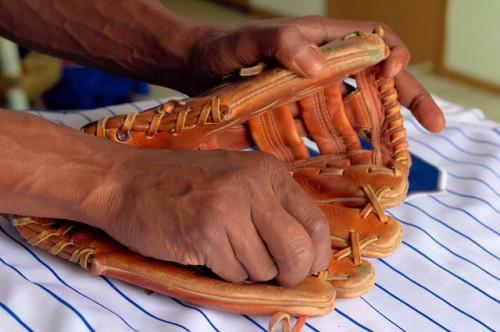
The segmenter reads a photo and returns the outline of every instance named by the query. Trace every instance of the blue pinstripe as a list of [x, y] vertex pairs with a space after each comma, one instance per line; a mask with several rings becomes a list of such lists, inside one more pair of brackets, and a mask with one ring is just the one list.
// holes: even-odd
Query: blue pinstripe
[[385, 288], [380, 285], [381, 284], [375, 283], [375, 286], [380, 289], [387, 294], [401, 303], [405, 305], [422, 316], [428, 320], [441, 328], [446, 331], [452, 331], [447, 328], [428, 315], [413, 306]]
[[425, 286], [419, 283], [413, 279], [402, 272], [395, 268], [391, 265], [384, 259], [380, 259], [379, 261], [389, 268], [403, 277], [410, 282], [431, 294], [457, 311], [473, 320], [489, 330], [493, 332], [494, 330], [489, 326], [475, 317], [454, 305], [436, 293]]
[[[453, 276], [487, 297], [498, 303], [496, 299], [475, 285], [435, 262], [422, 252], [410, 244], [403, 241], [403, 244], [417, 253], [439, 268]], [[395, 271], [409, 281], [428, 292], [461, 313], [481, 324], [486, 328], [491, 329], [491, 328], [455, 306], [429, 289], [425, 286], [420, 284], [410, 277], [399, 271], [384, 260], [381, 260], [382, 264]], [[463, 260], [484, 272], [498, 281], [498, 278], [477, 264], [466, 258], [448, 249], [435, 238], [427, 231], [419, 226], [402, 221], [403, 224], [418, 229], [451, 254]], [[490, 255], [498, 259], [498, 257], [483, 247], [474, 240], [463, 233], [446, 224], [446, 222], [433, 216], [415, 204], [408, 203], [408, 205], [418, 210], [450, 230], [465, 238], [476, 245]], [[463, 162], [450, 158], [423, 142], [413, 138], [413, 140], [425, 146], [443, 158], [451, 162], [481, 167], [486, 169], [499, 178], [499, 174], [495, 170], [481, 163], [469, 162]], [[466, 210], [458, 207], [454, 207], [443, 202], [431, 195], [427, 195], [437, 203], [448, 208], [460, 211], [470, 217], [482, 226], [498, 235], [498, 232], [491, 227], [485, 224]], [[478, 153], [465, 150], [446, 137], [438, 136], [441, 139], [447, 142], [457, 150], [465, 154], [477, 157], [499, 159], [496, 155]], [[459, 175], [448, 173], [451, 177], [463, 180], [477, 182], [487, 187], [499, 198], [499, 194], [495, 188], [486, 181], [480, 178]], [[496, 146], [500, 146], [493, 142], [486, 140], [473, 139], [460, 129], [447, 127], [446, 129], [456, 130], [466, 139], [476, 143]], [[499, 212], [493, 204], [482, 198], [467, 194], [458, 193], [447, 189], [448, 193], [457, 195], [466, 198], [473, 198], [486, 204], [495, 211]], [[361, 329], [370, 330], [368, 328], [347, 315], [340, 310], [336, 309], [338, 313], [348, 319]], [[400, 330], [404, 330], [389, 319], [364, 299], [365, 303]], [[251, 318], [247, 316], [243, 315], [246, 319], [250, 321], [260, 329], [266, 331], [263, 327]], [[418, 310], [390, 292], [388, 294], [400, 301], [414, 310]], [[441, 328], [445, 330], [448, 329], [425, 314], [423, 315]], [[205, 318], [214, 329], [217, 330], [208, 317], [200, 310], [198, 310]], [[426, 136], [430, 136], [421, 129], [411, 120], [410, 122], [422, 133]], [[389, 292], [381, 286], [377, 285], [382, 291]], [[138, 105], [132, 104], [137, 110], [141, 110]], [[315, 330], [315, 328], [306, 323], [309, 328]], [[184, 305], [182, 302], [175, 300], [179, 304]], [[474, 112], [474, 117], [480, 116]], [[191, 309], [196, 310], [196, 308], [191, 307]]]
[[496, 196], [500, 198], [500, 195], [490, 184], [483, 180], [475, 177], [465, 176], [460, 176], [455, 174], [448, 171], [447, 172], [446, 174], [452, 177], [463, 180], [468, 180], [480, 182], [482, 184], [488, 187]]
[[72, 114], [76, 114], [82, 117], [88, 121], [88, 122], [92, 122], [92, 119], [86, 115], [82, 112], [76, 112]]
[[213, 323], [206, 314], [205, 312], [204, 312], [199, 308], [186, 304], [183, 302], [177, 299], [170, 297], [172, 300], [184, 307], [189, 308], [198, 312], [202, 315], [211, 326], [215, 332], [216, 331], [219, 332], [219, 330]]
[[380, 311], [373, 305], [362, 296], [359, 298], [364, 301], [367, 305], [375, 311], [389, 322], [400, 330], [402, 331], [406, 331], [405, 330], [393, 321], [390, 319]]
[[468, 198], [472, 199], [477, 200], [486, 204], [498, 214], [500, 214], [500, 212], [496, 207], [495, 209], [494, 205], [484, 199], [481, 198], [473, 195], [460, 193], [454, 191], [447, 188], [445, 191], [450, 193], [461, 197]]
[[468, 151], [462, 148], [448, 138], [440, 134], [431, 133], [427, 132], [418, 125], [416, 124], [414, 119], [410, 117], [408, 123], [411, 123], [419, 132], [425, 136], [436, 138], [439, 138], [447, 142], [452, 146], [459, 151], [472, 156], [479, 157], [485, 157], [494, 159], [500, 162], [500, 158], [495, 155], [489, 154], [485, 154]]
[[319, 332], [321, 331], [310, 324], [311, 323], [306, 322], [305, 325], [306, 326], [310, 329], [314, 331], [315, 332]]
[[453, 126], [446, 126], [445, 129], [445, 131], [450, 130], [455, 130], [459, 132], [463, 136], [467, 139], [471, 141], [476, 143], [492, 145], [493, 146], [500, 147], [500, 144], [488, 140], [478, 139], [472, 137], [465, 133], [461, 128]]
[[360, 328], [366, 331], [372, 331], [372, 330], [355, 320], [339, 309], [337, 308], [333, 309], [342, 316], [347, 319], [354, 324]]
[[135, 109], [140, 112], [143, 110], [137, 105], [135, 104], [137, 103], [131, 102], [133, 103], [129, 103], [135, 108], [137, 108]]
[[49, 121], [57, 123], [61, 125], [66, 125], [63, 121], [56, 119], [51, 119], [44, 116], [43, 116], [42, 112], [41, 112], [37, 110], [36, 110], [34, 115], [36, 115], [41, 118]]
[[473, 284], [467, 280], [461, 277], [452, 271], [439, 264], [424, 253], [409, 243], [405, 241], [402, 241], [402, 243], [423, 257], [437, 267], [448, 273], [480, 293], [498, 304], [500, 301], [493, 296], [488, 293], [477, 286]]
[[465, 214], [471, 218], [479, 224], [497, 235], [500, 235], [500, 232], [497, 231], [481, 221], [469, 212], [466, 210], [462, 208], [453, 206], [443, 202], [436, 197], [432, 195], [430, 195], [426, 196], [432, 199], [439, 204], [450, 209], [456, 210], [461, 212]]
[[431, 215], [423, 209], [421, 207], [417, 206], [416, 205], [409, 202], [404, 202], [404, 204], [418, 210], [419, 211], [424, 214], [429, 218], [437, 222], [446, 228], [472, 243], [489, 255], [498, 260], [499, 260], [498, 256], [488, 250], [475, 240], [471, 238], [467, 235], [462, 232], [457, 230], [449, 225], [443, 221]]
[[148, 316], [162, 322], [170, 325], [175, 326], [185, 331], [189, 332], [190, 330], [186, 327], [178, 323], [171, 321], [163, 319], [154, 315], [146, 310], [130, 298], [124, 293], [115, 285], [107, 278], [103, 276], [100, 277], [104, 280], [105, 280], [108, 285], [117, 293], [128, 302], [138, 309], [139, 310]]
[[252, 323], [262, 331], [265, 332], [267, 332], [267, 329], [266, 329], [262, 326], [256, 321], [254, 319], [247, 315], [242, 315], [242, 317], [243, 317]]
[[8, 313], [13, 319], [17, 321], [19, 325], [20, 325], [26, 330], [31, 332], [33, 331], [17, 314], [11, 309], [6, 305], [4, 303], [0, 302], [0, 308], [4, 309], [4, 311]]
[[117, 116], [115, 115], [117, 114], [108, 107], [103, 108], [112, 115], [110, 116]]
[[460, 164], [461, 166], [466, 165], [474, 166], [482, 168], [487, 170], [493, 174], [498, 179], [500, 179], [500, 175], [491, 168], [487, 166], [480, 163], [463, 161], [453, 159], [446, 156], [433, 147], [426, 143], [422, 141], [415, 138], [409, 137], [408, 136], [408, 140], [411, 141], [418, 143], [426, 147], [444, 159], [454, 163]]
[[408, 222], [403, 220], [398, 217], [397, 217], [392, 213], [388, 211], [387, 212], [387, 213], [395, 218], [400, 222], [405, 225], [416, 228], [417, 229], [421, 231], [425, 234], [435, 243], [456, 257], [457, 257], [472, 265], [498, 281], [500, 280], [499, 278], [480, 266], [476, 263], [472, 261], [467, 258], [460, 255], [460, 254], [456, 253], [440, 242], [433, 236], [428, 232], [419, 226]]
[[50, 295], [55, 299], [62, 304], [76, 315], [80, 320], [85, 327], [90, 331], [95, 331], [90, 324], [82, 314], [71, 305], [63, 299], [53, 292], [41, 284], [34, 282], [26, 277], [25, 275], [12, 265], [8, 263], [2, 258], [0, 256], [0, 262], [14, 271], [21, 277], [28, 282], [35, 285]]
[[131, 330], [136, 331], [136, 329], [131, 326], [125, 319], [118, 314], [112, 310], [103, 305], [97, 301], [82, 293], [70, 285], [65, 282], [54, 270], [29, 248], [14, 238], [9, 234], [0, 226], [0, 231], [12, 241], [19, 245], [26, 251], [38, 262], [43, 266], [62, 284], [73, 291], [85, 298], [96, 304], [102, 308], [106, 310], [115, 316], [128, 326]]

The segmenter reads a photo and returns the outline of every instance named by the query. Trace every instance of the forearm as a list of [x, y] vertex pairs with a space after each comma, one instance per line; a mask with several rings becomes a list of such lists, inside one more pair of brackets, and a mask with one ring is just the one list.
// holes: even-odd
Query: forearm
[[151, 0], [74, 0], [70, 1], [60, 0], [0, 0], [0, 33], [26, 47], [81, 63], [90, 65], [134, 78], [164, 85], [186, 91], [190, 76], [188, 63], [192, 45], [206, 28], [194, 25], [168, 11], [160, 2]]
[[112, 143], [87, 135], [76, 130], [53, 124], [28, 114], [0, 110], [0, 150], [2, 154], [0, 161], [0, 213], [22, 214], [43, 217], [55, 217], [81, 221], [91, 224], [97, 220], [96, 215], [89, 215], [106, 207], [105, 193], [111, 189], [105, 187], [114, 182], [108, 180], [116, 166], [116, 155], [124, 148], [120, 146], [112, 146]]

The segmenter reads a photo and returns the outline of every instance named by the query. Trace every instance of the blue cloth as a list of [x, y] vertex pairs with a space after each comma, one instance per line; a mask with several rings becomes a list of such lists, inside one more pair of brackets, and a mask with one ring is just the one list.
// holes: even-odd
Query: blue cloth
[[48, 91], [43, 96], [43, 100], [47, 108], [54, 109], [87, 109], [107, 106], [117, 104], [130, 102], [133, 95], [136, 94], [146, 95], [149, 91], [149, 87], [146, 83], [118, 76], [92, 68], [76, 66], [70, 66], [63, 69], [62, 77], [58, 84]]

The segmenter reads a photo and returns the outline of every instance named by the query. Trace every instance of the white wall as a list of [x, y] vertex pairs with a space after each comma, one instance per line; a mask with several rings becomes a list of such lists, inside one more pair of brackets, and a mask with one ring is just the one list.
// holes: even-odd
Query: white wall
[[253, 7], [268, 10], [274, 13], [280, 14], [286, 16], [294, 16], [317, 15], [326, 15], [326, 0], [249, 0], [249, 4]]
[[446, 44], [444, 61], [447, 68], [483, 80], [491, 82], [496, 84], [500, 84], [500, 1], [496, 0], [448, 0], [446, 32]]

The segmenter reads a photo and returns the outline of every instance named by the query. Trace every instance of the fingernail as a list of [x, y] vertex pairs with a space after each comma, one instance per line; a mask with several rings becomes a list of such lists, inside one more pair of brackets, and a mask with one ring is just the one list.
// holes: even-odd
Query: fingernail
[[310, 46], [302, 49], [297, 53], [294, 59], [295, 64], [301, 69], [305, 76], [312, 77], [319, 75], [323, 71], [325, 67], [324, 62], [325, 60], [323, 54], [316, 48]]

